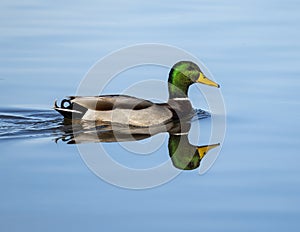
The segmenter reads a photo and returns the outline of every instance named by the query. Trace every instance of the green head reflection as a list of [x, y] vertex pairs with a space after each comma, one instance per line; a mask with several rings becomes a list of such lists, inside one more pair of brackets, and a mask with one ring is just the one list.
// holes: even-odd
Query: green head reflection
[[207, 145], [201, 146], [195, 146], [190, 144], [188, 139], [188, 135], [187, 134], [183, 135], [174, 135], [170, 134], [168, 145], [169, 153], [169, 157], [170, 155], [173, 165], [177, 168], [183, 170], [192, 170], [197, 168], [200, 166], [200, 162], [204, 157], [207, 153], [210, 150], [220, 145], [220, 144]]

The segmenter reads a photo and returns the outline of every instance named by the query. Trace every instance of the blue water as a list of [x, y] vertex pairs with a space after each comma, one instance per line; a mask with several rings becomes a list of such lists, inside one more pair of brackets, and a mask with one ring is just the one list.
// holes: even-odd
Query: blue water
[[[7, 133], [0, 140], [1, 147], [0, 164], [0, 231], [97, 231], [101, 230], [112, 231], [128, 230], [133, 231], [183, 231], [267, 231], [299, 231], [300, 202], [299, 133], [300, 127], [298, 121], [300, 114], [299, 100], [300, 48], [299, 16], [300, 3], [294, 0], [282, 1], [236, 1], [180, 1], [164, 2], [155, 0], [146, 2], [134, 1], [82, 1], [78, 2], [66, 1], [62, 3], [30, 0], [26, 1], [1, 1], [0, 6], [0, 87], [1, 133]], [[221, 87], [227, 111], [227, 131], [221, 152], [215, 164], [205, 175], [198, 175], [197, 171], [183, 172], [172, 181], [159, 187], [146, 190], [129, 190], [116, 187], [105, 182], [93, 174], [83, 162], [75, 145], [55, 141], [61, 134], [61, 117], [52, 110], [53, 101], [75, 93], [78, 85], [88, 70], [96, 61], [114, 50], [134, 44], [147, 42], [168, 44], [184, 49], [199, 58], [209, 69]], [[156, 77], [160, 80], [166, 80], [167, 70], [150, 68], [148, 72], [142, 73], [140, 80]], [[192, 87], [190, 93], [193, 104], [197, 109], [203, 105], [196, 88]], [[106, 91], [117, 93], [131, 85], [126, 86], [114, 84]], [[14, 125], [14, 117], [24, 118], [25, 127]], [[9, 116], [12, 121], [4, 125], [3, 115]]]

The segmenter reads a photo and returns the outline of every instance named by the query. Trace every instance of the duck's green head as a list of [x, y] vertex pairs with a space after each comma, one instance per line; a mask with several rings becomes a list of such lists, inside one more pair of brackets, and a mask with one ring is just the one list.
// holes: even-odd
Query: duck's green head
[[170, 98], [178, 98], [187, 97], [188, 90], [189, 86], [195, 83], [201, 83], [207, 85], [213, 86], [218, 88], [220, 87], [218, 84], [211, 80], [207, 78], [196, 64], [190, 61], [181, 61], [177, 63], [171, 68], [169, 75], [168, 83], [169, 81], [169, 90]]

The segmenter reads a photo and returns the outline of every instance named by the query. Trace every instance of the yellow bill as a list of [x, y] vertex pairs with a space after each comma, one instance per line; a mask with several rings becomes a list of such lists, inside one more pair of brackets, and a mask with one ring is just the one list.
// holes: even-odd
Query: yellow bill
[[203, 146], [197, 148], [199, 156], [200, 156], [200, 160], [201, 159], [205, 156], [208, 151], [214, 148], [219, 146], [221, 144], [217, 143], [219, 144], [215, 144]]
[[197, 80], [195, 81], [198, 83], [207, 84], [205, 85], [213, 86], [218, 88], [220, 87], [219, 84], [218, 84], [213, 81], [209, 79], [201, 72], [200, 73], [200, 74]]

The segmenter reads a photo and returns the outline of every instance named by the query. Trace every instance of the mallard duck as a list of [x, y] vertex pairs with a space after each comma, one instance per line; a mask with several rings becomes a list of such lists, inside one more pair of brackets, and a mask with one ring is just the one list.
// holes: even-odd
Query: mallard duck
[[219, 88], [219, 85], [206, 77], [200, 69], [195, 63], [188, 61], [180, 61], [173, 66], [170, 71], [168, 81], [169, 99], [167, 103], [154, 103], [150, 101], [126, 95], [112, 95], [90, 96], [71, 96], [63, 100], [60, 107], [57, 104], [55, 100], [54, 109], [63, 115], [67, 119], [78, 119], [90, 121], [96, 121], [106, 123], [113, 123], [141, 127], [148, 127], [158, 125], [162, 125], [174, 120], [191, 117], [194, 113], [194, 110], [187, 96], [189, 86], [195, 83], [201, 83]]

